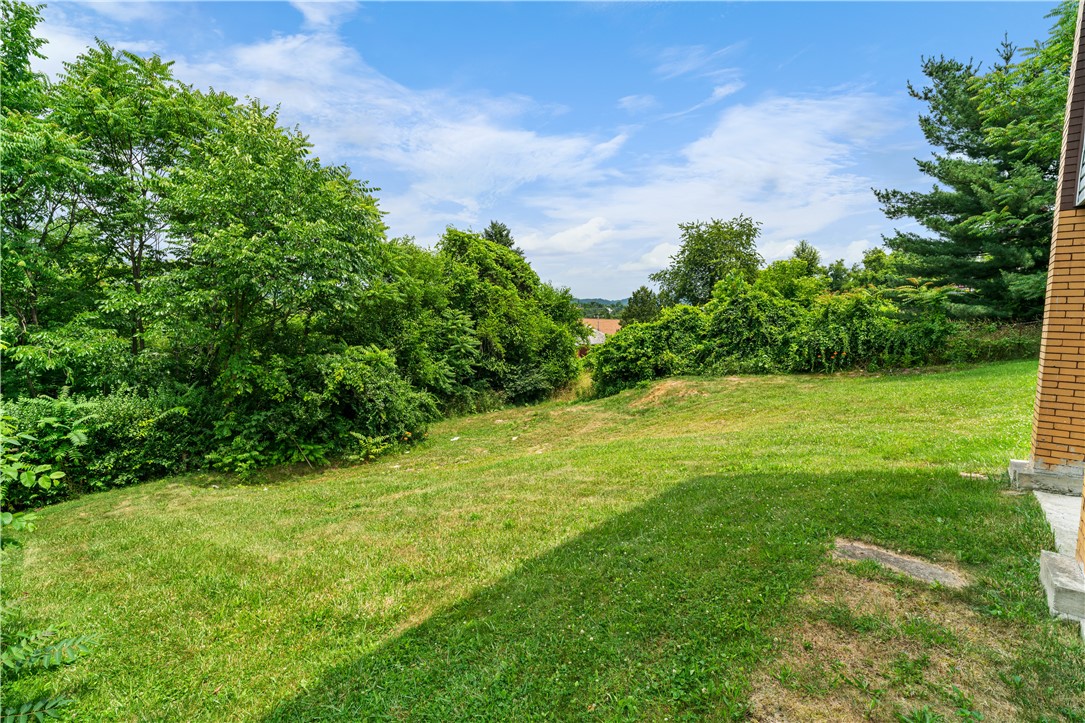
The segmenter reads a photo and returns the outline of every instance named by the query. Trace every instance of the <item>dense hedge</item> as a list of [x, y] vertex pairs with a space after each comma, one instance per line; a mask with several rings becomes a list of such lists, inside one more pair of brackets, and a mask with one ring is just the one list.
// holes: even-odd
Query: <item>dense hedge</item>
[[597, 394], [608, 395], [641, 382], [672, 375], [693, 374], [831, 372], [849, 369], [871, 370], [949, 362], [967, 362], [1029, 357], [1038, 353], [1039, 329], [1036, 325], [1006, 326], [952, 322], [939, 306], [906, 312], [876, 290], [859, 288], [840, 293], [822, 293], [811, 298], [791, 299], [733, 276], [717, 284], [712, 299], [705, 305], [667, 307], [656, 321], [624, 327], [588, 357]]

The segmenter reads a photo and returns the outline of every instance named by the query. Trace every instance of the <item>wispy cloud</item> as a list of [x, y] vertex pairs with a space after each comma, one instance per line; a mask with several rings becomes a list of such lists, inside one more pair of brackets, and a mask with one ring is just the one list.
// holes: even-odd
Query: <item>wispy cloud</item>
[[84, 6], [112, 20], [125, 23], [148, 21], [161, 21], [166, 19], [170, 13], [170, 8], [166, 4], [157, 2], [130, 2], [87, 2]]
[[302, 1], [293, 0], [289, 3], [304, 16], [306, 29], [327, 30], [337, 28], [344, 19], [357, 11], [358, 3], [351, 0], [338, 1], [334, 0]]
[[[128, 30], [122, 30], [113, 20], [126, 21], [129, 17], [147, 20], [151, 17], [159, 18], [159, 10], [145, 11], [127, 7], [138, 3], [90, 3], [85, 6], [63, 3], [46, 6], [43, 12], [43, 22], [37, 29], [46, 42], [41, 52], [46, 59], [34, 59], [33, 65], [35, 69], [54, 78], [62, 74], [64, 62], [71, 61], [94, 45], [96, 36], [102, 37], [118, 48], [144, 54], [163, 53], [162, 44], [153, 40], [130, 38]], [[106, 27], [97, 27], [92, 31], [93, 24], [87, 21], [95, 15], [86, 11], [87, 6], [105, 18]], [[131, 15], [125, 16], [126, 11], [130, 11]]]
[[[742, 213], [764, 223], [759, 251], [769, 260], [786, 256], [798, 241], [851, 219], [878, 215], [877, 205], [869, 190], [872, 180], [857, 173], [856, 167], [878, 140], [896, 128], [889, 120], [892, 100], [862, 92], [844, 93], [819, 98], [769, 97], [758, 102], [725, 108], [706, 132], [674, 153], [605, 183], [584, 184], [568, 191], [554, 190], [528, 199], [550, 219], [544, 226], [554, 236], [585, 224], [587, 216], [611, 219], [610, 234], [594, 248], [553, 259], [554, 269], [559, 262], [571, 267], [573, 260], [596, 266], [598, 275], [646, 273], [664, 268], [677, 248], [678, 223], [695, 219], [730, 218]], [[856, 257], [867, 245], [846, 237], [824, 248], [827, 256]], [[551, 260], [541, 259], [540, 267], [549, 268]], [[534, 232], [545, 237], [545, 229]]]
[[628, 95], [619, 99], [617, 103], [618, 107], [630, 113], [642, 113], [658, 107], [659, 103], [657, 99], [651, 95]]
[[744, 43], [736, 43], [717, 50], [711, 50], [703, 45], [679, 46], [667, 48], [660, 52], [655, 72], [665, 80], [685, 75], [691, 75], [705, 77], [714, 77], [733, 73], [734, 69], [721, 64], [723, 60], [744, 47]]
[[671, 119], [687, 115], [711, 106], [715, 105], [724, 99], [743, 89], [746, 85], [742, 82], [737, 80], [714, 87], [708, 98], [684, 110], [664, 115], [661, 119]]
[[650, 249], [636, 260], [622, 263], [618, 266], [619, 270], [627, 272], [641, 272], [652, 273], [668, 266], [672, 257], [676, 255], [680, 249], [679, 243], [660, 243]]
[[520, 244], [525, 250], [542, 254], [567, 254], [584, 252], [616, 236], [616, 231], [611, 223], [603, 217], [594, 217], [581, 224], [563, 230], [548, 236], [532, 233], [522, 238]]

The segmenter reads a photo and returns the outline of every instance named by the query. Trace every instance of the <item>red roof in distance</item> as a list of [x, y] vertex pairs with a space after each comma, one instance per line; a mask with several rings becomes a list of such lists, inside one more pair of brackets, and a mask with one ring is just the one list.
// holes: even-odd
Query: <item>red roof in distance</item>
[[620, 320], [616, 319], [592, 318], [582, 318], [582, 323], [600, 332], [605, 335], [610, 335], [616, 333], [620, 327]]

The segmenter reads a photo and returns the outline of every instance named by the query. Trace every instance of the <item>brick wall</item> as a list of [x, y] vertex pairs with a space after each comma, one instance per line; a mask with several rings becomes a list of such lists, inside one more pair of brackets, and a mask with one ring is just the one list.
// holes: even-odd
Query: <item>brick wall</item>
[[[1072, 473], [1076, 470], [1085, 478], [1085, 208], [1076, 208], [1076, 196], [1082, 149], [1082, 135], [1085, 128], [1085, 56], [1083, 52], [1083, 19], [1079, 13], [1068, 99], [1046, 297], [1037, 394], [1034, 415], [1031, 462], [1038, 469], [1049, 469]], [[1076, 552], [1078, 559], [1085, 562], [1085, 518], [1080, 523]]]

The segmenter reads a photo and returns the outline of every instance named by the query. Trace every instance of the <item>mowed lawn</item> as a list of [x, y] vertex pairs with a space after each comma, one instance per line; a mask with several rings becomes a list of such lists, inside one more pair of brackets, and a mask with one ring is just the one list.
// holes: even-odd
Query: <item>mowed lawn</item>
[[[953, 720], [991, 704], [985, 720], [1085, 720], [1085, 659], [1073, 626], [1049, 620], [1038, 579], [1037, 554], [1054, 543], [1033, 496], [1008, 494], [1003, 472], [1010, 457], [1027, 457], [1036, 363], [1024, 362], [928, 373], [670, 380], [598, 401], [551, 403], [440, 422], [413, 451], [361, 466], [302, 473], [242, 486], [226, 478], [177, 478], [87, 497], [43, 510], [37, 532], [22, 535], [5, 564], [2, 593], [34, 623], [57, 623], [101, 638], [92, 655], [65, 669], [22, 680], [13, 691], [66, 690], [79, 719], [91, 721], [524, 720], [737, 720], [764, 715], [765, 681], [808, 704], [807, 714], [855, 698], [873, 719]], [[837, 536], [867, 541], [955, 566], [974, 581], [966, 591], [928, 590], [864, 565], [849, 573], [826, 554]], [[870, 660], [818, 659], [825, 675], [807, 675], [822, 639], [804, 639], [818, 625], [833, 626]], [[840, 575], [890, 591], [888, 606], [921, 604], [898, 621], [893, 610], [863, 613]], [[828, 608], [810, 597], [815, 588], [836, 591]], [[961, 472], [990, 474], [988, 480], [962, 477]]]

